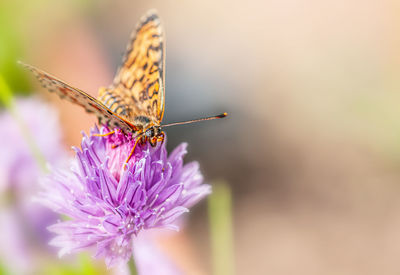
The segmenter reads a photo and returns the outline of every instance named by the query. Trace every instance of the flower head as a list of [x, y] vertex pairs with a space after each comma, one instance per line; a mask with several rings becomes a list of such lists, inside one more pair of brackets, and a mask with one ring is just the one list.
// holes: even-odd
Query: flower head
[[[69, 216], [70, 220], [60, 222], [50, 227], [50, 230], [58, 234], [50, 243], [61, 248], [60, 255], [94, 246], [97, 250], [94, 257], [105, 257], [107, 266], [111, 267], [120, 261], [128, 261], [132, 254], [133, 238], [143, 230], [159, 228], [179, 229], [173, 222], [184, 213], [189, 211], [187, 209], [211, 192], [210, 185], [202, 184], [203, 179], [200, 173], [198, 164], [194, 162], [183, 165], [183, 157], [186, 152], [186, 144], [181, 144], [168, 157], [165, 142], [152, 147], [147, 143], [137, 146], [133, 156], [125, 167], [124, 163], [134, 145], [135, 140], [131, 136], [127, 136], [118, 131], [113, 135], [105, 137], [94, 136], [100, 131], [95, 127], [89, 137], [84, 134], [81, 145], [81, 149], [75, 148], [76, 156], [72, 164], [71, 171], [56, 171], [44, 181], [45, 191], [42, 195], [45, 204], [59, 213]], [[109, 129], [102, 128], [103, 133]]]

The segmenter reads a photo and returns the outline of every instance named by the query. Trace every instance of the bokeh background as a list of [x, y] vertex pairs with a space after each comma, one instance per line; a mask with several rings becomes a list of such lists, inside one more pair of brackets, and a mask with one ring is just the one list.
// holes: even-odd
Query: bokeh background
[[[157, 8], [162, 19], [166, 35], [166, 109], [164, 122], [181, 121], [226, 111], [231, 115], [223, 120], [171, 128], [167, 130], [169, 149], [184, 141], [189, 142], [189, 153], [186, 160], [199, 160], [206, 180], [211, 183], [225, 181], [232, 191], [233, 268], [237, 274], [400, 274], [400, 41], [399, 2], [390, 0], [376, 1], [345, 0], [325, 1], [306, 0], [154, 1], [100, 0], [96, 1], [2, 0], [0, 4], [0, 73], [16, 95], [35, 95], [58, 109], [65, 151], [72, 156], [70, 146], [79, 144], [82, 130], [88, 132], [96, 120], [79, 108], [47, 93], [28, 75], [16, 66], [16, 59], [35, 65], [95, 96], [99, 87], [110, 83], [122, 57], [129, 35], [139, 18], [150, 8]], [[193, 210], [180, 234], [163, 238], [160, 244], [187, 274], [209, 274], [213, 271], [207, 203], [203, 202]], [[46, 259], [56, 265], [68, 265], [65, 261], [46, 255]], [[7, 266], [7, 261], [2, 258], [0, 264]], [[83, 259], [84, 266], [91, 260]], [[0, 133], [8, 130], [1, 127]]]

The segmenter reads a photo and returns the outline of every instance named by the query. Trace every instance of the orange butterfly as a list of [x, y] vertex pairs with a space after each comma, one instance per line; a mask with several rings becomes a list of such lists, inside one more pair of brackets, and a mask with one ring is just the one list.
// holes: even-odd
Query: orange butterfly
[[[163, 141], [166, 134], [160, 129], [165, 107], [165, 75], [164, 71], [165, 53], [164, 35], [160, 20], [155, 11], [149, 11], [139, 22], [128, 46], [122, 64], [110, 86], [100, 88], [98, 100], [81, 90], [73, 87], [43, 71], [30, 65], [20, 63], [35, 74], [42, 86], [68, 100], [83, 107], [87, 112], [96, 114], [99, 119], [99, 123], [108, 125], [111, 129], [118, 128], [127, 133], [131, 132], [136, 141], [131, 153], [128, 158], [127, 162], [133, 153], [136, 146], [139, 141], [143, 143], [147, 141], [154, 147], [158, 141]], [[225, 117], [228, 114], [224, 113], [219, 115], [200, 119], [163, 125], [163, 127]], [[103, 136], [115, 133], [111, 131]]]

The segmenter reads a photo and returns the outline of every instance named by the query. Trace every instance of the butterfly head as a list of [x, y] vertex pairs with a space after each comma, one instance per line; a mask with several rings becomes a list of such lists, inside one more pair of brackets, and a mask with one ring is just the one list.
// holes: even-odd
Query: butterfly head
[[160, 141], [162, 142], [164, 139], [165, 135], [160, 126], [158, 125], [152, 125], [154, 126], [149, 126], [143, 133], [143, 139], [144, 141], [148, 140], [152, 147], [156, 146], [157, 142]]
[[150, 126], [144, 133], [144, 134], [147, 138], [151, 138], [158, 137], [161, 135], [162, 131], [160, 126], [154, 125], [155, 126]]

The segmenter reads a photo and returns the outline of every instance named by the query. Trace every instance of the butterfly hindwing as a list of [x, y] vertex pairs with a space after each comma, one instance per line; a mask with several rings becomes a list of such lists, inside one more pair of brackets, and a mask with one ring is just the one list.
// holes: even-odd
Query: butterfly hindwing
[[142, 18], [137, 27], [128, 46], [121, 66], [115, 77], [112, 85], [108, 88], [100, 90], [99, 98], [108, 108], [132, 122], [136, 116], [146, 116], [152, 121], [159, 124], [162, 119], [164, 111], [165, 94], [164, 89], [164, 61], [165, 57], [164, 42], [164, 37], [159, 16], [153, 11], [151, 11]]
[[83, 107], [87, 112], [91, 113], [95, 113], [99, 118], [102, 124], [106, 124], [113, 128], [119, 128], [125, 132], [134, 132], [134, 127], [130, 123], [126, 121], [122, 118], [115, 114], [101, 102], [88, 94], [78, 89], [71, 86], [60, 80], [41, 70], [30, 65], [25, 64], [21, 63], [24, 67], [30, 70], [37, 78], [43, 87], [47, 89], [51, 92], [58, 94], [60, 98], [69, 100], [74, 103]]

